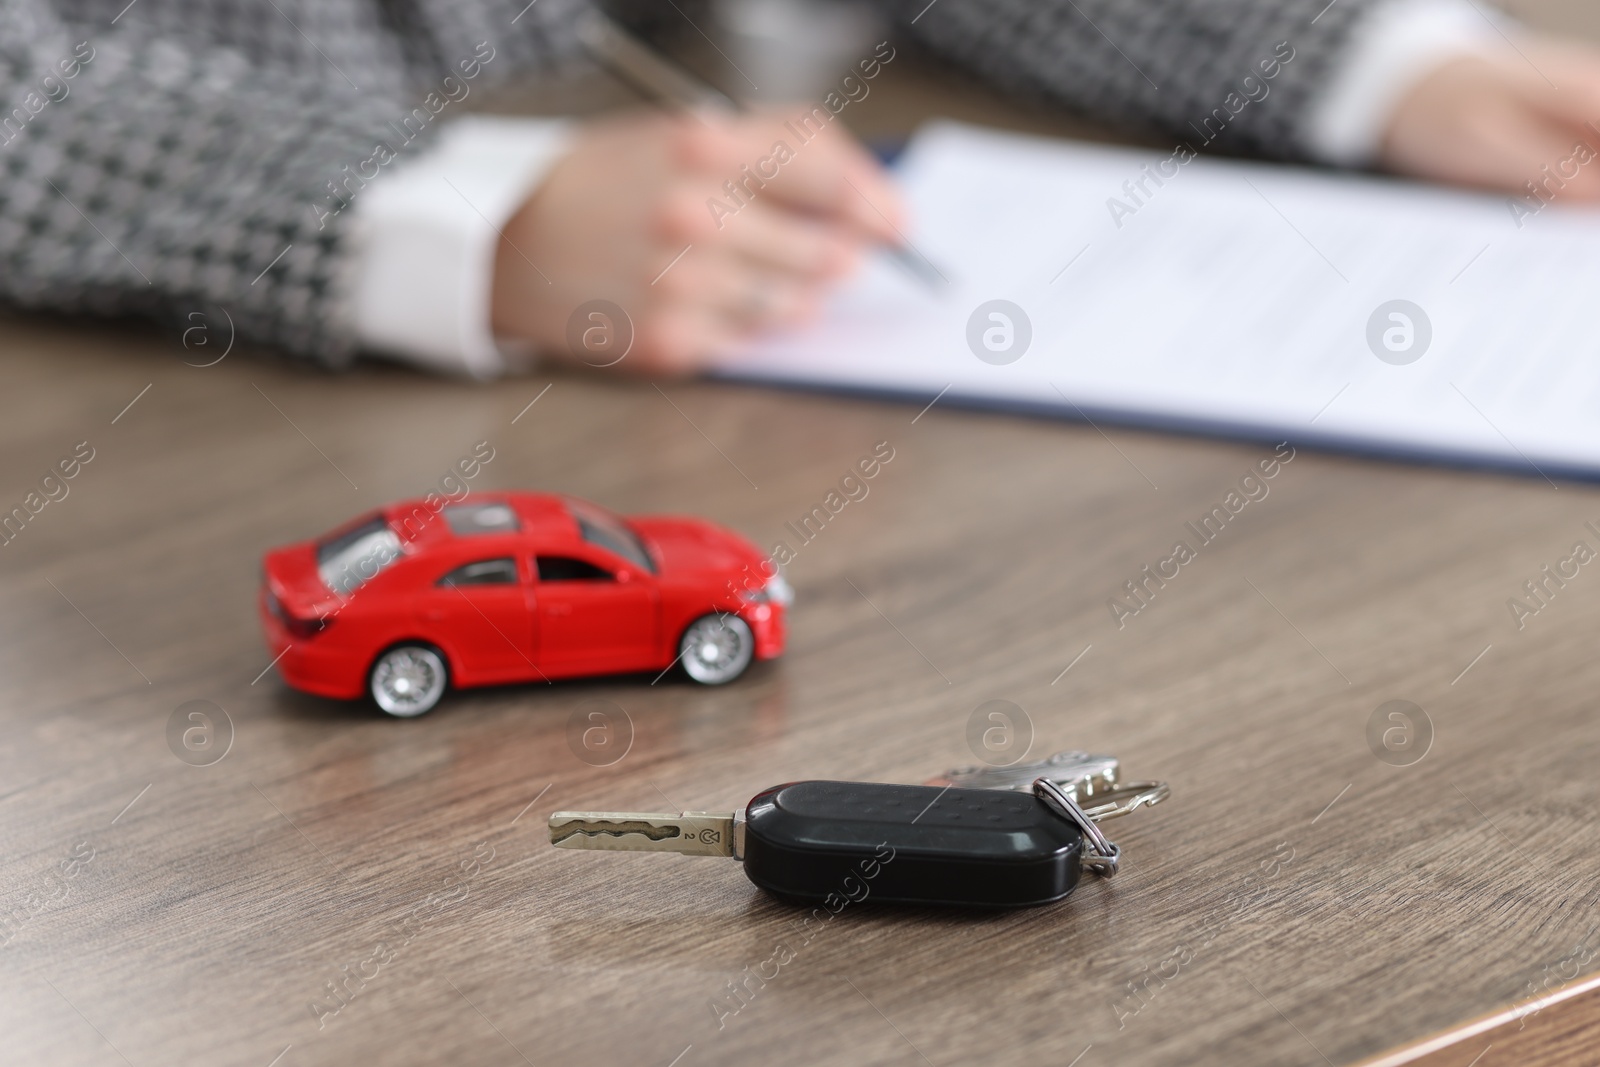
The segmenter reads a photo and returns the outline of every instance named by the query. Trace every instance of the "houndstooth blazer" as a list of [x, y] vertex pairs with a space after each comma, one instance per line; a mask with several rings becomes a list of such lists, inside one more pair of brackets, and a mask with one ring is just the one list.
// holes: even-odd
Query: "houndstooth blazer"
[[[0, 299], [24, 308], [179, 319], [203, 307], [225, 307], [241, 337], [335, 365], [349, 361], [358, 346], [350, 311], [348, 214], [329, 214], [330, 186], [385, 143], [406, 154], [428, 138], [428, 116], [448, 74], [459, 84], [486, 43], [493, 57], [474, 71], [480, 85], [555, 67], [579, 56], [575, 29], [587, 0], [320, 0], [0, 0]], [[1279, 41], [1296, 50], [1265, 100], [1241, 112], [1225, 134], [1232, 149], [1288, 157], [1304, 154], [1297, 139], [1302, 117], [1355, 22], [1372, 0], [1076, 0], [877, 0], [907, 33], [1010, 90], [1049, 99], [1106, 121], [1190, 138], [1190, 124], [1212, 113]]]

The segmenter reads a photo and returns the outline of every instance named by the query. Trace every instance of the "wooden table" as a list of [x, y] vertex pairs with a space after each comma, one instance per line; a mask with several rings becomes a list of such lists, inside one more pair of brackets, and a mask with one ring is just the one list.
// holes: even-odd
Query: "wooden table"
[[[12, 1063], [392, 1064], [1140, 1064], [1564, 1064], [1600, 1032], [1600, 1013], [1582, 991], [1596, 971], [1600, 830], [1595, 824], [1600, 577], [1586, 566], [1518, 631], [1506, 602], [1581, 540], [1600, 547], [1600, 494], [1585, 486], [1296, 452], [1224, 532], [1120, 630], [1106, 604], [1275, 449], [907, 405], [558, 372], [475, 387], [373, 365], [332, 378], [239, 350], [213, 367], [154, 331], [13, 317], [0, 323], [0, 510], [9, 510], [82, 441], [94, 456], [0, 553], [0, 856], [0, 1044]], [[253, 610], [260, 555], [390, 499], [424, 492], [483, 440], [496, 450], [472, 491], [533, 487], [583, 495], [625, 512], [671, 510], [707, 515], [770, 545], [880, 440], [895, 458], [788, 568], [798, 592], [789, 654], [723, 690], [636, 678], [467, 692], [415, 722], [293, 693], [270, 672]], [[552, 850], [543, 819], [554, 808], [719, 809], [779, 781], [809, 777], [914, 781], [973, 760], [968, 720], [991, 699], [1025, 710], [1034, 756], [1073, 746], [1120, 755], [1129, 774], [1169, 779], [1173, 800], [1115, 825], [1127, 867], [1058, 906], [998, 915], [851, 907], [800, 932], [794, 910], [761, 896], [731, 861]], [[572, 717], [597, 699], [625, 710], [632, 744], [616, 763], [596, 767], [568, 743]], [[1368, 744], [1372, 718], [1392, 700], [1413, 701], [1434, 735], [1421, 760]], [[210, 701], [224, 757], [201, 767], [175, 757], [168, 724], [188, 701]], [[1564, 1001], [1527, 1003], [1578, 978]]]

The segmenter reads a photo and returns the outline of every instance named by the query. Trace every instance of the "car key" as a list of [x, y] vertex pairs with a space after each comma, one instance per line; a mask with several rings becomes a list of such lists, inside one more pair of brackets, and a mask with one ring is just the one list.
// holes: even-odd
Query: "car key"
[[1072, 891], [1084, 866], [1103, 874], [1114, 874], [1118, 852], [1077, 804], [1075, 795], [1043, 777], [1034, 795], [1001, 790], [809, 780], [776, 786], [758, 793], [741, 812], [662, 814], [556, 812], [548, 820], [552, 843], [558, 847], [728, 856], [742, 861], [750, 881], [781, 898], [810, 903], [837, 895], [858, 899], [850, 885], [869, 885], [871, 899], [904, 904], [1012, 907], [1043, 904], [1062, 899]]

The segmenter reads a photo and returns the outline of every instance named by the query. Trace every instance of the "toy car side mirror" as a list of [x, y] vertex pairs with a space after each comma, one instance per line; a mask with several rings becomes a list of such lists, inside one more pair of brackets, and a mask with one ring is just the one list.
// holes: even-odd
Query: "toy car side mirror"
[[615, 580], [620, 584], [625, 584], [631, 582], [633, 577], [632, 572], [626, 568], [621, 568], [616, 571], [615, 576]]

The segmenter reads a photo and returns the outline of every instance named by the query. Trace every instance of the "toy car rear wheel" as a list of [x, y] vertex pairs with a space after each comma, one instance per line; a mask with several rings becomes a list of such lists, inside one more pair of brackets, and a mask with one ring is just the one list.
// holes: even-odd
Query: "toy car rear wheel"
[[438, 650], [423, 644], [405, 644], [389, 649], [377, 658], [369, 672], [368, 693], [379, 709], [392, 716], [406, 718], [423, 715], [436, 706], [448, 688], [448, 667]]
[[680, 659], [684, 672], [694, 681], [707, 685], [720, 685], [733, 681], [744, 672], [754, 657], [755, 641], [749, 626], [739, 616], [711, 614], [697, 619], [686, 629], [680, 642]]

